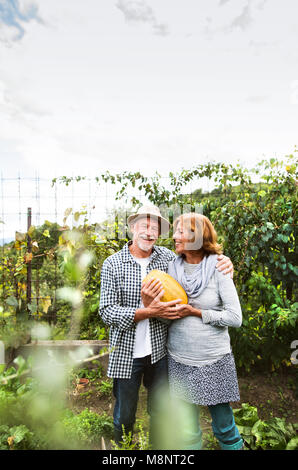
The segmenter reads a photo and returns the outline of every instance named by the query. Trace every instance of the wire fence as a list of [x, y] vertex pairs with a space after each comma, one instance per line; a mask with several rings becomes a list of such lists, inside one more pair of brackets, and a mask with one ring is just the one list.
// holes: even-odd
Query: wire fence
[[31, 206], [32, 212], [32, 224], [38, 226], [45, 220], [62, 224], [64, 213], [66, 208], [71, 207], [75, 210], [81, 210], [84, 205], [87, 209], [88, 213], [88, 218], [91, 223], [101, 220], [105, 217], [107, 209], [112, 207], [115, 196], [115, 190], [108, 184], [100, 186], [94, 182], [91, 178], [86, 181], [82, 181], [79, 185], [72, 181], [68, 186], [56, 184], [52, 185], [52, 180], [38, 177], [30, 178], [19, 177], [13, 178], [5, 178], [1, 174], [1, 218], [4, 223], [1, 228], [2, 234], [2, 243], [14, 238], [15, 231], [25, 231], [27, 227], [27, 208]]
[[[27, 230], [27, 208], [32, 207], [32, 224], [38, 226], [45, 220], [62, 224], [65, 210], [70, 207], [75, 211], [79, 211], [84, 207], [87, 212], [88, 220], [91, 224], [103, 221], [108, 213], [116, 206], [126, 207], [124, 201], [116, 201], [116, 194], [121, 185], [103, 181], [99, 184], [94, 178], [86, 178], [78, 182], [73, 179], [67, 184], [52, 184], [52, 179], [41, 178], [37, 175], [31, 178], [25, 177], [5, 178], [1, 173], [0, 188], [0, 219], [2, 220], [0, 242], [2, 244], [10, 240], [14, 239], [15, 231], [21, 232]], [[144, 203], [149, 202], [144, 193], [132, 188], [130, 194], [124, 193], [127, 199], [134, 196]], [[183, 188], [183, 193], [191, 192], [195, 187], [192, 182]], [[212, 187], [212, 183], [206, 180], [201, 182], [207, 191]], [[169, 186], [170, 177], [161, 177], [165, 187]]]

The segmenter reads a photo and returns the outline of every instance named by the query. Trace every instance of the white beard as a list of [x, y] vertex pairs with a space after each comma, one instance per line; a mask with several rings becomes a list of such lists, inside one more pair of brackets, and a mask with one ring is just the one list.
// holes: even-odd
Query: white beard
[[138, 247], [143, 251], [150, 251], [152, 248], [153, 244], [152, 242], [152, 245], [148, 245], [141, 240], [139, 239], [138, 238], [137, 243]]

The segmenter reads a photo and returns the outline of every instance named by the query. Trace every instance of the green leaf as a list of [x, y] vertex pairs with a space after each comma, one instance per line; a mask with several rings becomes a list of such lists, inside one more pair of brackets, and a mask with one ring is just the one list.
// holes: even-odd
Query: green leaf
[[26, 368], [27, 367], [25, 359], [21, 356], [17, 356], [14, 360], [13, 362], [18, 366], [17, 373], [18, 375], [22, 373]]
[[15, 235], [15, 240], [21, 242], [25, 241], [26, 239], [26, 235], [25, 233], [17, 232], [16, 230]]
[[10, 296], [7, 300], [6, 298], [6, 303], [11, 306], [16, 307], [18, 307], [18, 301], [14, 296]]
[[30, 237], [32, 237], [33, 234], [35, 230], [35, 226], [33, 225], [32, 224], [28, 230], [28, 232], [27, 232]]
[[252, 426], [259, 420], [258, 415], [257, 408], [248, 404], [249, 403], [242, 403], [242, 408], [233, 410], [234, 412], [235, 421], [237, 425], [248, 426]]
[[33, 435], [25, 425], [20, 425], [18, 426], [12, 427], [10, 430], [11, 435], [14, 437], [13, 442], [15, 444], [20, 442], [26, 437], [29, 435]]
[[44, 236], [48, 238], [50, 238], [50, 234], [48, 229], [46, 229], [45, 231], [44, 229], [43, 236]]
[[30, 311], [32, 313], [37, 311], [37, 303], [38, 302], [35, 301], [31, 302], [31, 303], [27, 305], [27, 307]]
[[286, 450], [298, 450], [298, 436], [293, 438], [288, 442], [288, 443], [286, 447]]
[[94, 311], [98, 310], [99, 304], [99, 302], [96, 302], [96, 303], [91, 305], [90, 310], [92, 312], [96, 312]]

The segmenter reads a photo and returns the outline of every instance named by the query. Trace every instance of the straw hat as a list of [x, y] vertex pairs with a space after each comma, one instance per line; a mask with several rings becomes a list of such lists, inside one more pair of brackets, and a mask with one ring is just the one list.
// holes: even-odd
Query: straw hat
[[161, 216], [161, 215], [160, 211], [158, 207], [153, 205], [143, 205], [145, 206], [141, 206], [138, 210], [137, 213], [133, 214], [128, 217], [128, 223], [129, 225], [134, 222], [138, 219], [142, 217], [150, 216], [150, 218], [160, 220], [161, 232], [161, 234], [164, 234], [168, 232], [170, 228], [170, 222]]

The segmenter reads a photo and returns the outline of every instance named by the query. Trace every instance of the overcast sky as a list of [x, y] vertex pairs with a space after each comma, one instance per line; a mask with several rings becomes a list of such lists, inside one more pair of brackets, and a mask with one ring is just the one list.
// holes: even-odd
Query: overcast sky
[[280, 157], [293, 151], [298, 142], [298, 0], [59, 0], [0, 0], [0, 148], [1, 170], [4, 176], [33, 175], [37, 172], [42, 177], [78, 174], [92, 176], [103, 171], [141, 170], [148, 175], [158, 169], [162, 174], [209, 160], [240, 161], [250, 164], [264, 157]]

